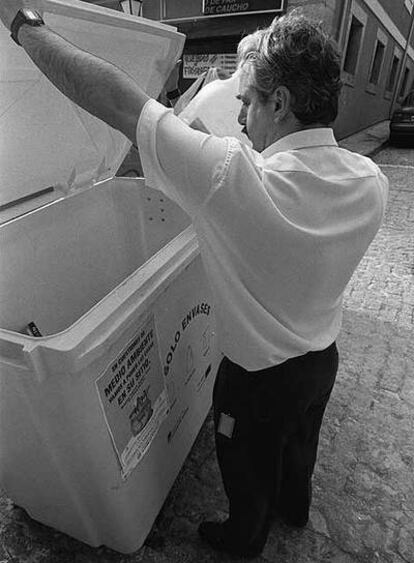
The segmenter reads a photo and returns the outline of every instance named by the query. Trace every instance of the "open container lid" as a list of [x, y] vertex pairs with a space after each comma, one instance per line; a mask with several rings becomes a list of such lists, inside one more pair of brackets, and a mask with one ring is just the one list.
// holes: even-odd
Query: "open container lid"
[[[35, 66], [22, 47], [15, 44], [6, 28], [0, 24], [0, 210], [17, 201], [21, 201], [49, 187], [61, 187], [64, 192], [73, 187], [79, 187], [112, 177], [120, 166], [130, 147], [131, 143], [125, 136], [78, 107], [61, 94]], [[185, 37], [169, 26], [76, 0], [43, 0], [45, 22], [55, 31], [79, 47], [111, 62], [131, 75], [149, 96], [157, 97], [182, 50]]]

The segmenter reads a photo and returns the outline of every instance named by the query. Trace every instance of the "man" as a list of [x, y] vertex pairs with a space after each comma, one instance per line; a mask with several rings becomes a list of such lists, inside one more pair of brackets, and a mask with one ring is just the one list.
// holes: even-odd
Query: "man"
[[294, 13], [276, 20], [262, 33], [243, 64], [239, 95], [242, 105], [238, 121], [252, 143], [252, 150], [233, 138], [219, 138], [191, 129], [169, 110], [149, 98], [127, 75], [105, 62], [77, 49], [44, 25], [16, 24], [15, 15], [20, 5], [16, 0], [0, 0], [0, 17], [42, 71], [73, 101], [119, 130], [138, 144], [147, 182], [163, 190], [192, 216], [215, 303], [218, 337], [224, 356], [216, 381], [213, 398], [217, 454], [229, 505], [229, 518], [223, 523], [203, 522], [199, 533], [215, 548], [251, 557], [263, 550], [272, 516], [279, 514], [289, 525], [304, 526], [308, 520], [311, 497], [311, 482], [323, 414], [334, 383], [338, 361], [335, 341], [341, 325], [341, 305], [344, 289], [382, 222], [388, 183], [373, 161], [339, 148], [329, 127], [336, 117], [340, 87], [340, 57], [333, 44], [317, 25]]

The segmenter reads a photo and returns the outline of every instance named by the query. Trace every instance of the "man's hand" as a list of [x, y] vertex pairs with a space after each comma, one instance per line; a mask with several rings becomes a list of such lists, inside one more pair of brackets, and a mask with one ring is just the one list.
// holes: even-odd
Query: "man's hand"
[[37, 11], [42, 14], [43, 8], [41, 0], [0, 0], [0, 20], [2, 21], [6, 28], [10, 30], [11, 23], [19, 10], [23, 8], [29, 8]]

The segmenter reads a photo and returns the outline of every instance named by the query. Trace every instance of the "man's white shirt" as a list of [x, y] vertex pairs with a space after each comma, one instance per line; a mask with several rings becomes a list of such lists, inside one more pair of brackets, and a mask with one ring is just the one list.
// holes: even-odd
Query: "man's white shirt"
[[338, 147], [331, 128], [308, 129], [288, 135], [259, 153], [230, 137], [220, 138], [191, 129], [168, 109], [151, 99], [145, 106], [137, 126], [137, 141], [147, 185], [159, 189], [189, 213], [198, 237], [201, 254], [214, 299], [219, 344], [223, 353], [236, 363], [251, 371], [263, 369], [311, 351], [324, 349], [336, 339], [341, 325], [344, 289], [379, 228], [383, 219], [389, 183], [377, 165], [367, 158]]

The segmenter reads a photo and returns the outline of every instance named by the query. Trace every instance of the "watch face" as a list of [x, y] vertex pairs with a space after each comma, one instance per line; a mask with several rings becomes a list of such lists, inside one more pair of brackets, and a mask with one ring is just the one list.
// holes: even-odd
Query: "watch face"
[[30, 9], [25, 9], [24, 11], [26, 18], [33, 21], [37, 21], [39, 18], [39, 17], [38, 13]]

